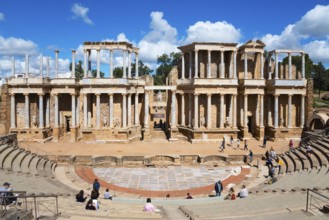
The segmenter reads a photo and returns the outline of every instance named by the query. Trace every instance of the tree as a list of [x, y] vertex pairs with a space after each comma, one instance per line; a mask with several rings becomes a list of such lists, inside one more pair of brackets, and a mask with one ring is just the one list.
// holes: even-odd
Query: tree
[[[78, 63], [75, 64], [75, 78], [81, 80], [83, 78], [84, 72], [82, 65], [82, 61], [80, 60], [79, 59]], [[72, 70], [72, 64], [71, 62], [69, 68], [71, 72]]]
[[[148, 75], [149, 75], [154, 71], [152, 70], [141, 61], [139, 61], [138, 64], [138, 70], [139, 76]], [[131, 66], [132, 70], [131, 69], [132, 73], [132, 76], [135, 76], [136, 74], [136, 66], [135, 68], [136, 64], [134, 63], [132, 63], [132, 68]]]
[[[95, 78], [97, 77], [97, 70], [93, 69], [92, 69], [91, 73], [92, 71], [92, 77]], [[103, 78], [104, 78], [104, 74], [105, 76], [104, 72], [100, 71], [100, 77]]]
[[328, 88], [329, 84], [329, 76], [328, 74], [329, 70], [328, 72], [320, 61], [317, 65], [313, 65], [313, 73], [314, 87], [319, 90], [318, 91], [319, 98], [320, 98], [321, 90], [325, 90]]
[[[313, 67], [313, 61], [310, 59], [308, 54], [305, 54], [305, 76], [308, 80], [311, 76], [311, 72]], [[301, 72], [301, 68], [302, 60], [301, 56], [292, 56], [292, 64], [296, 66], [297, 70]], [[288, 56], [284, 58], [282, 62], [283, 65], [288, 65], [289, 60]]]
[[123, 74], [123, 68], [121, 67], [115, 67], [113, 71], [113, 77], [116, 78], [122, 78]]
[[168, 75], [174, 66], [178, 64], [181, 57], [181, 54], [172, 52], [170, 55], [166, 54], [163, 54], [157, 58], [157, 63], [160, 64], [158, 67], [154, 76], [154, 84], [157, 85], [163, 85], [165, 84], [165, 80]]

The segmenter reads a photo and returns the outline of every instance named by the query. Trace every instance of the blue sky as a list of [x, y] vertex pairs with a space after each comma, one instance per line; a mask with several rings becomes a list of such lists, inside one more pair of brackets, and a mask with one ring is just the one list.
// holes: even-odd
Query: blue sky
[[[186, 0], [155, 0], [121, 1], [89, 0], [81, 1], [62, 0], [53, 1], [37, 0], [31, 1], [1, 0], [0, 7], [0, 67], [1, 75], [7, 75], [10, 71], [11, 65], [10, 61], [12, 56], [16, 56], [16, 71], [23, 71], [25, 53], [29, 53], [31, 57], [31, 71], [38, 71], [38, 55], [42, 54], [54, 58], [54, 49], [60, 49], [60, 67], [62, 72], [68, 71], [68, 67], [71, 57], [71, 49], [77, 49], [77, 58], [82, 59], [81, 44], [86, 41], [121, 40], [128, 40], [140, 48], [140, 59], [155, 69], [156, 56], [178, 50], [175, 47], [196, 41], [245, 42], [250, 39], [260, 39], [264, 41], [268, 50], [285, 48], [304, 49], [315, 62], [321, 61], [328, 66], [329, 62], [329, 0], [282, 0], [270, 1], [252, 0], [221, 1], [217, 0], [190, 1]], [[102, 52], [102, 68], [106, 73], [108, 53]], [[120, 65], [121, 59], [117, 53], [115, 65]]]

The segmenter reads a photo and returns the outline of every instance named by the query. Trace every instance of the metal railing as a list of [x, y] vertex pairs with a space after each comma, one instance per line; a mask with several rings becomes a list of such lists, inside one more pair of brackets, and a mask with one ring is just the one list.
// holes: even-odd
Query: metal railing
[[312, 208], [316, 208], [318, 210], [322, 209], [325, 205], [329, 205], [329, 197], [326, 196], [320, 193], [308, 188], [307, 191], [306, 209], [306, 212], [312, 211]]
[[8, 195], [8, 191], [4, 192], [0, 192], [0, 219], [8, 219], [9, 216], [13, 214], [28, 215], [33, 214], [34, 219], [38, 219], [45, 216], [50, 217], [59, 216], [58, 203], [58, 195], [27, 195], [25, 191], [12, 191], [12, 195]]

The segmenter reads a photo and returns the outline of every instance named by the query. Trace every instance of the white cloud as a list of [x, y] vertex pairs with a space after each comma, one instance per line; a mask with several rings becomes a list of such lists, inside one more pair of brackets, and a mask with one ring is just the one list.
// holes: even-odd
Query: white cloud
[[73, 17], [76, 18], [81, 18], [86, 24], [93, 25], [93, 21], [88, 17], [89, 8], [85, 7], [84, 7], [81, 5], [77, 3], [76, 3], [72, 6], [71, 10], [73, 14]]
[[316, 40], [314, 41], [313, 41], [304, 45], [304, 49], [309, 55], [314, 62], [320, 62], [329, 64], [329, 52], [328, 54], [329, 48], [329, 43], [328, 39], [327, 41], [321, 40], [323, 41]]
[[185, 39], [185, 43], [200, 42], [227, 42], [225, 43], [237, 42], [240, 40], [241, 36], [240, 30], [235, 28], [232, 24], [230, 24], [225, 21], [220, 21], [213, 23], [209, 21], [203, 22], [204, 21], [201, 21], [197, 22], [188, 28], [187, 33], [187, 38]]
[[5, 19], [5, 15], [4, 14], [0, 12], [0, 21], [4, 21]]
[[17, 38], [13, 37], [5, 38], [1, 36], [0, 37], [0, 55], [7, 56], [19, 56], [27, 54], [36, 54], [38, 50], [38, 48], [37, 44], [36, 44], [30, 40], [26, 40], [21, 38]]

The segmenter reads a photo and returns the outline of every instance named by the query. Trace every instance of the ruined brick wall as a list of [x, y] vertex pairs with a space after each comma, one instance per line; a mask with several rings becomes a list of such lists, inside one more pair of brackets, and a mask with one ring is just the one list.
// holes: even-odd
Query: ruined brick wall
[[313, 79], [311, 79], [311, 78], [307, 80], [307, 90], [306, 95], [305, 112], [305, 116], [306, 127], [305, 125], [306, 130], [309, 130], [310, 121], [312, 117], [313, 111], [313, 94], [314, 90]]
[[8, 93], [8, 87], [5, 83], [1, 88], [1, 92], [0, 109], [0, 134], [8, 134], [10, 125], [10, 97]]

